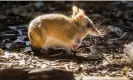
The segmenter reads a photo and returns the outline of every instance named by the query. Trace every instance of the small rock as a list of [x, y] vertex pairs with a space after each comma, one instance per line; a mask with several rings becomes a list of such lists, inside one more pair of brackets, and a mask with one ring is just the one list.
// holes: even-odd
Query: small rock
[[22, 31], [21, 30], [17, 30], [20, 36], [21, 34], [22, 36]]
[[122, 31], [121, 29], [112, 25], [109, 25], [108, 27], [111, 31], [116, 33], [117, 35], [121, 37], [123, 32]]
[[30, 45], [30, 41], [26, 41], [26, 45], [29, 46]]
[[128, 60], [129, 58], [130, 63], [133, 63], [133, 42], [132, 42], [128, 44], [125, 44], [124, 47], [124, 51], [125, 55], [127, 58]]
[[34, 66], [30, 64], [29, 66], [30, 68], [34, 68]]
[[43, 64], [39, 67], [42, 68], [46, 68], [47, 66], [47, 64]]
[[24, 52], [31, 52], [32, 51], [31, 47], [25, 47]]
[[21, 60], [20, 62], [19, 60], [19, 65], [22, 66], [24, 66], [26, 64], [25, 61], [26, 60]]
[[13, 30], [17, 30], [17, 26], [9, 26], [9, 28]]
[[24, 41], [20, 39], [16, 39], [13, 43], [19, 43], [17, 42], [22, 43], [24, 42]]
[[101, 51], [94, 46], [92, 46], [90, 47], [90, 51], [91, 51], [87, 57], [87, 59], [102, 59], [103, 57], [103, 55]]
[[107, 42], [105, 42], [109, 45], [111, 45], [115, 42], [112, 40], [107, 40]]
[[11, 46], [13, 44], [11, 43], [6, 43], [5, 46], [8, 50]]
[[24, 41], [26, 37], [27, 39], [27, 36], [17, 36], [17, 39], [20, 40]]

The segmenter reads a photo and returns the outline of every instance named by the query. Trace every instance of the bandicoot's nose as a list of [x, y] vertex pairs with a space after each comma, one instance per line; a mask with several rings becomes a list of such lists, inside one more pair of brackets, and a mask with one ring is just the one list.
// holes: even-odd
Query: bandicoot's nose
[[97, 36], [104, 37], [105, 34], [103, 34], [98, 30], [96, 28], [96, 32], [95, 36]]
[[106, 35], [101, 32], [94, 26], [94, 27], [96, 34], [97, 35], [101, 37], [105, 36], [103, 35]]
[[93, 25], [89, 30], [89, 33], [90, 35], [99, 36], [103, 37], [105, 35], [103, 34]]

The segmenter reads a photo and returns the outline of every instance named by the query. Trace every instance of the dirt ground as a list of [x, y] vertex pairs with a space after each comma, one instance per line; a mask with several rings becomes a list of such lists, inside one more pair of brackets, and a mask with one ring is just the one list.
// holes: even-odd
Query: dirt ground
[[[0, 2], [1, 7], [0, 8], [0, 54], [1, 52], [0, 61], [0, 68], [18, 67], [33, 68], [53, 68], [62, 70], [71, 71], [76, 75], [102, 76], [109, 76], [113, 77], [120, 76], [120, 77], [125, 76], [132, 78], [133, 76], [132, 64], [129, 64], [130, 59], [128, 60], [124, 57], [126, 56], [124, 50], [125, 49], [124, 45], [126, 44], [130, 44], [133, 40], [133, 2], [129, 2], [125, 1], [118, 2], [118, 1], [114, 2], [108, 1], [110, 2], [89, 2], [91, 1], [83, 2], [65, 2], [61, 1], [49, 2], [30, 2], [26, 1], [20, 2], [19, 1], [13, 2], [7, 1], [9, 2]], [[72, 5], [76, 5], [81, 8], [84, 9], [89, 18], [93, 21], [96, 26], [101, 32], [105, 33], [107, 34], [103, 37], [89, 35], [83, 40], [81, 45], [79, 49], [77, 50], [77, 54], [75, 55], [68, 54], [64, 52], [65, 51], [60, 48], [50, 49], [48, 55], [46, 56], [34, 56], [32, 51], [30, 47], [30, 43], [27, 34], [28, 25], [32, 19], [34, 19], [36, 16], [48, 13], [60, 13], [69, 16], [71, 16], [72, 12]], [[94, 53], [102, 55], [103, 56], [96, 59], [92, 59], [88, 58], [89, 53]], [[90, 46], [92, 46], [91, 48], [90, 50]]]

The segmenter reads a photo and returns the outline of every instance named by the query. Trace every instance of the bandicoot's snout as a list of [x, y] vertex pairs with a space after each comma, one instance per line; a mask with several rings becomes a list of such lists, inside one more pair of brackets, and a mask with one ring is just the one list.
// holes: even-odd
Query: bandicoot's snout
[[93, 29], [92, 30], [94, 35], [101, 35], [101, 33], [93, 24]]
[[90, 21], [87, 26], [88, 26], [88, 34], [90, 34], [96, 36], [102, 35], [101, 34], [101, 33], [95, 26], [92, 21]]

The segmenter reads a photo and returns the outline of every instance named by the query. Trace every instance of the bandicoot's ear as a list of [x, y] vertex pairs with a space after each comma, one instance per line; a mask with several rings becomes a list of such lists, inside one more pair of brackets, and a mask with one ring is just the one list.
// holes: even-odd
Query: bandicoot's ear
[[84, 10], [80, 9], [79, 8], [79, 13], [77, 15], [78, 19], [82, 21], [84, 17], [85, 13]]
[[72, 7], [73, 13], [72, 18], [73, 18], [79, 13], [79, 9], [75, 6]]
[[83, 15], [85, 15], [85, 13], [83, 9], [79, 9], [79, 13]]

